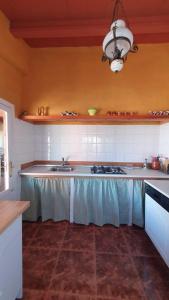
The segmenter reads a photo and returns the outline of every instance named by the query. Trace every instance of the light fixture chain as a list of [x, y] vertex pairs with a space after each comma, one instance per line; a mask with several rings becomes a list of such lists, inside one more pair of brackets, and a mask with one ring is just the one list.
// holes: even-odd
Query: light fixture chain
[[116, 20], [117, 19], [118, 19], [119, 12], [119, 8], [120, 0], [114, 0], [115, 2], [113, 10], [113, 13], [112, 22]]
[[124, 17], [126, 22], [127, 27], [131, 30], [131, 29], [128, 17], [127, 16], [124, 6], [121, 0], [120, 0], [121, 4], [121, 8], [123, 12]]

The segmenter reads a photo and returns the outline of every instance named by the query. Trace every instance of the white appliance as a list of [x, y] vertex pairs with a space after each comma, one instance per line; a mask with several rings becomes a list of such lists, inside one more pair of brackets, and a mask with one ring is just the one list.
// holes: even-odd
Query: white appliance
[[146, 185], [145, 190], [146, 194], [145, 199], [145, 230], [149, 236], [155, 246], [163, 258], [169, 268], [169, 194], [165, 192], [169, 190], [169, 181], [165, 180], [152, 180], [146, 181]]

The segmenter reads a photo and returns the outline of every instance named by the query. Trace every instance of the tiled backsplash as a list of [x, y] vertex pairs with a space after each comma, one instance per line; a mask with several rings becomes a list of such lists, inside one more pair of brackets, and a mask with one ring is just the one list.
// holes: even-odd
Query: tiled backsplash
[[63, 157], [68, 160], [87, 161], [102, 161], [125, 162], [143, 162], [145, 158], [151, 159], [152, 155], [162, 154], [165, 156], [169, 156], [169, 124], [159, 125], [76, 125], [43, 125], [35, 126], [17, 119], [15, 119], [14, 126], [14, 143], [13, 147], [14, 155], [14, 164], [13, 177], [14, 179], [13, 190], [10, 197], [14, 199], [19, 199], [20, 189], [20, 177], [17, 175], [21, 165], [19, 164], [35, 160], [59, 160]]
[[159, 134], [160, 130], [159, 125], [85, 125], [40, 125], [35, 127], [35, 160], [60, 160], [63, 156], [66, 160], [89, 161], [102, 161], [125, 162], [143, 162], [145, 158], [149, 158], [158, 153], [159, 141]]
[[12, 189], [9, 194], [9, 199], [19, 199], [20, 197], [20, 176], [18, 176], [18, 172], [20, 169], [20, 165], [25, 162], [34, 160], [34, 126], [18, 119], [14, 119], [13, 138], [14, 136], [13, 143], [13, 167], [14, 165], [13, 174], [13, 184]]
[[34, 149], [35, 145], [34, 140], [34, 125], [27, 123], [18, 119], [15, 119], [15, 142], [14, 146], [15, 158], [15, 164], [16, 166], [20, 166], [22, 163], [34, 160]]
[[159, 154], [165, 157], [169, 157], [169, 123], [165, 124], [164, 124], [160, 126], [160, 130], [159, 147]]

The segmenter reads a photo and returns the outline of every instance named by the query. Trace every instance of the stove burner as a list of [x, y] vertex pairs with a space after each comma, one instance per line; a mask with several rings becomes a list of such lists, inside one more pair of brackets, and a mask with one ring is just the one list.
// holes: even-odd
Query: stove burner
[[115, 174], [114, 175], [118, 174], [122, 174], [122, 175], [126, 174], [120, 167], [112, 166], [95, 166], [91, 167], [91, 173], [98, 174], [113, 174], [111, 175]]

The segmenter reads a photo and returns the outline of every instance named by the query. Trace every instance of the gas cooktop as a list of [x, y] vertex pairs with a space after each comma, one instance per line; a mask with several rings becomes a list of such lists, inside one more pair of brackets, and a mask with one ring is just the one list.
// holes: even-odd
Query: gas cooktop
[[98, 174], [113, 174], [111, 175], [122, 174], [122, 175], [126, 174], [123, 169], [119, 168], [121, 167], [111, 166], [94, 166], [92, 167], [91, 168], [91, 173]]

